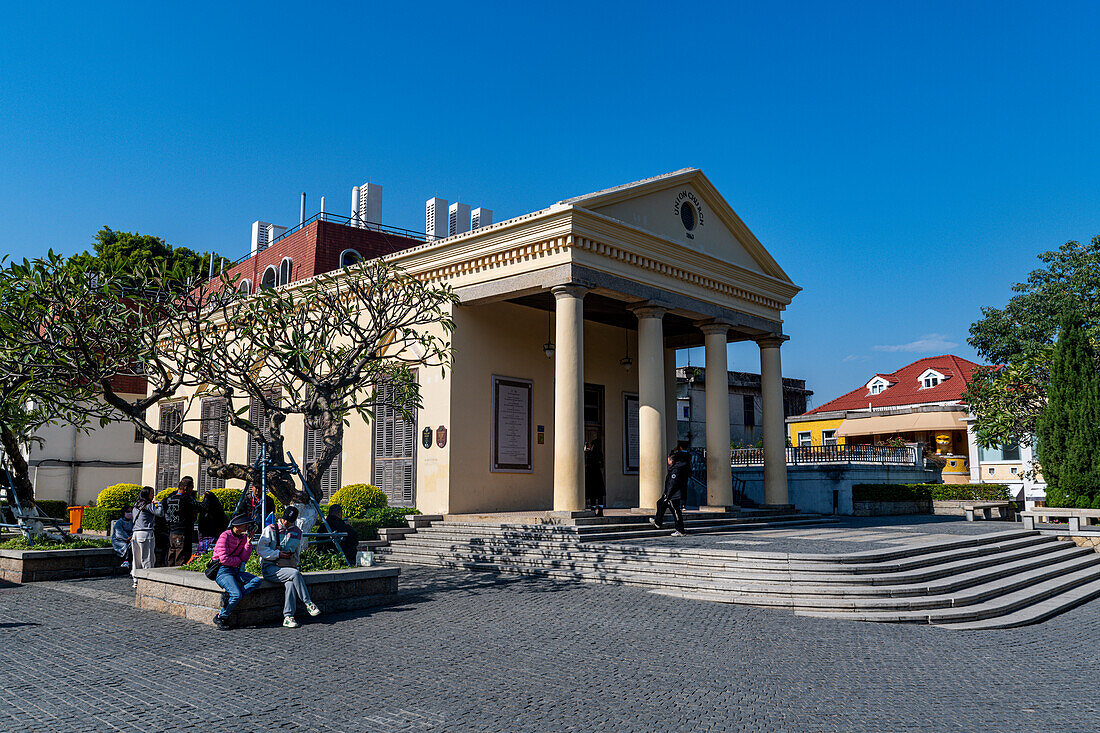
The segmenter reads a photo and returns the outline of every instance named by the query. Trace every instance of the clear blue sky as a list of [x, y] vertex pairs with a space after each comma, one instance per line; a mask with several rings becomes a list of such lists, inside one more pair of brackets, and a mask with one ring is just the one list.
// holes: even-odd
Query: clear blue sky
[[[334, 212], [348, 209], [351, 186], [367, 180], [384, 184], [384, 222], [422, 230], [424, 200], [433, 194], [494, 209], [498, 221], [567, 197], [687, 166], [701, 167], [803, 291], [786, 313], [785, 374], [807, 379], [817, 404], [924, 355], [950, 352], [973, 358], [965, 336], [981, 305], [1002, 305], [1036, 262], [1036, 252], [1100, 234], [1100, 97], [1096, 39], [1097, 3], [713, 3], [499, 3], [358, 3], [342, 5], [270, 2], [261, 4], [26, 4], [6, 8], [0, 63], [0, 252], [20, 256], [83, 250], [101, 225], [159, 235], [171, 243], [240, 256], [254, 219], [296, 224], [299, 192], [308, 191], [312, 211], [323, 193]], [[733, 368], [757, 371], [755, 349], [732, 346]]]

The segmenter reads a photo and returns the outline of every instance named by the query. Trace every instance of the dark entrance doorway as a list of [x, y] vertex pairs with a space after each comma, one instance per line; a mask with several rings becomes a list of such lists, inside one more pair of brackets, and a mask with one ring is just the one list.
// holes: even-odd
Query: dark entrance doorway
[[586, 502], [590, 505], [606, 506], [605, 445], [605, 413], [604, 386], [585, 383], [584, 388], [584, 404], [583, 408], [584, 420], [585, 454], [585, 488]]

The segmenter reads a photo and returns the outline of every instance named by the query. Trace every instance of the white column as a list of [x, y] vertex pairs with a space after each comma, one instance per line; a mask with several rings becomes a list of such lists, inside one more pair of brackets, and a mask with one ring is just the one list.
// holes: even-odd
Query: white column
[[784, 505], [789, 503], [786, 467], [786, 445], [780, 348], [785, 338], [780, 335], [757, 340], [761, 357], [761, 374], [764, 458], [764, 504], [769, 505]]
[[732, 482], [730, 462], [730, 415], [727, 350], [728, 325], [721, 323], [701, 325], [704, 334], [705, 352], [705, 395], [706, 417], [707, 481], [707, 500], [709, 505], [719, 507], [730, 507], [733, 502]]
[[664, 453], [667, 454], [676, 445], [678, 437], [677, 430], [677, 385], [675, 361], [676, 357], [676, 348], [665, 348], [665, 355], [664, 370], [666, 399], [665, 406], [666, 428]]
[[556, 329], [554, 407], [554, 511], [583, 511], [585, 507], [584, 486], [583, 374], [584, 370], [583, 349], [583, 298], [588, 289], [579, 286], [568, 285], [554, 287], [551, 292], [555, 295]]
[[654, 306], [645, 306], [633, 309], [639, 320], [639, 344], [638, 349], [639, 375], [639, 507], [654, 509], [663, 489], [663, 482], [667, 465], [665, 455], [665, 403], [666, 399], [664, 374], [665, 358], [663, 338], [663, 316], [667, 309]]

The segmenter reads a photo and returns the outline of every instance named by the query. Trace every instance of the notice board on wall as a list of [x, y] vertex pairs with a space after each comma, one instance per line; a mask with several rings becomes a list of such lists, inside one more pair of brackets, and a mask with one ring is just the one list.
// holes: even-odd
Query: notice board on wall
[[532, 458], [532, 398], [533, 384], [531, 380], [498, 376], [494, 375], [492, 379], [492, 424], [491, 437], [492, 471], [511, 472], [529, 472], [533, 469]]

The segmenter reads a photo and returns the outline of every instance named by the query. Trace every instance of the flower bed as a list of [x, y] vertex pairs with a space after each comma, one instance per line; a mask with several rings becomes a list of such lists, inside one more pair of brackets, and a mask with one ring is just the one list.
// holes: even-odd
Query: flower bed
[[[134, 574], [138, 584], [135, 604], [138, 608], [165, 613], [212, 625], [214, 615], [219, 611], [222, 588], [201, 573], [178, 568], [137, 569]], [[399, 568], [381, 566], [311, 572], [303, 573], [312, 598], [326, 614], [384, 605], [397, 599]], [[233, 622], [238, 625], [253, 625], [281, 620], [284, 591], [283, 585], [265, 581], [258, 589], [242, 599], [234, 614]]]
[[39, 542], [32, 547], [27, 545], [26, 540], [21, 537], [4, 542], [0, 547], [0, 578], [11, 582], [20, 583], [111, 575], [124, 573], [117, 556], [107, 540], [79, 540], [68, 543], [55, 543]]

